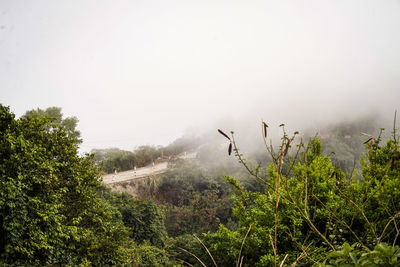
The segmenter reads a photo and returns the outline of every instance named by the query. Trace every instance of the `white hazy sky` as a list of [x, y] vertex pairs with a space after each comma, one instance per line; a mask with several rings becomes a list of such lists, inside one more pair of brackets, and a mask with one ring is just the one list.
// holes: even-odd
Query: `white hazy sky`
[[217, 121], [244, 120], [259, 122], [261, 118], [271, 122], [313, 123], [335, 118], [346, 118], [368, 112], [381, 112], [391, 114], [400, 107], [400, 1], [340, 0], [291, 1], [227, 0], [134, 0], [124, 1], [78, 0], [74, 1], [40, 0], [36, 1], [0, 0], [0, 103], [7, 105], [19, 116], [27, 110], [39, 107], [60, 106], [67, 116], [77, 116], [84, 141], [82, 149], [87, 151], [95, 147], [117, 147], [128, 149], [144, 144], [167, 144], [183, 134], [190, 126], [213, 127]]

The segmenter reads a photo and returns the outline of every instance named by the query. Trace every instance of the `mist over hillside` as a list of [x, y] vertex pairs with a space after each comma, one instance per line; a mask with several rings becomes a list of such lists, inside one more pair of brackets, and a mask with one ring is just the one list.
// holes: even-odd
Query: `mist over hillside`
[[[236, 146], [244, 157], [252, 162], [253, 168], [258, 164], [266, 165], [272, 162], [263, 139], [263, 129], [261, 120], [251, 126], [249, 121], [242, 121], [230, 119], [218, 122], [207, 128], [199, 129], [194, 127], [183, 136], [166, 146], [153, 146], [145, 145], [139, 146], [132, 150], [122, 150], [117, 148], [99, 149], [93, 149], [94, 158], [98, 164], [102, 163], [104, 171], [108, 173], [130, 170], [136, 167], [142, 167], [157, 162], [170, 161], [183, 153], [196, 153], [199, 163], [205, 166], [222, 166], [236, 170], [241, 167], [234, 152], [228, 156], [228, 149], [229, 141], [216, 130], [221, 130], [231, 138], [234, 138]], [[315, 123], [311, 126], [307, 124], [303, 125], [297, 122], [297, 128], [284, 124], [276, 125], [268, 123], [267, 145], [271, 144], [276, 149], [278, 149], [285, 130], [291, 136], [295, 131], [299, 132], [291, 146], [295, 148], [300, 143], [306, 144], [312, 139], [316, 137], [322, 141], [322, 153], [330, 157], [334, 165], [351, 174], [360, 168], [360, 160], [366, 153], [368, 149], [366, 142], [372, 136], [381, 138], [383, 143], [393, 134], [394, 112], [392, 118], [386, 118], [381, 114], [370, 114], [343, 118], [342, 120], [337, 119], [327, 120], [322, 123]], [[397, 120], [396, 127], [400, 124]], [[233, 137], [231, 131], [234, 132]]]
[[400, 154], [399, 119], [395, 120], [396, 110], [400, 110], [400, 0], [310, 0], [304, 1], [282, 0], [134, 0], [34, 1], [0, 0], [0, 266], [142, 266], [147, 267], [220, 266], [253, 267], [275, 266], [321, 267], [340, 266], [400, 266]]
[[[285, 123], [289, 129], [301, 130], [328, 122], [377, 113], [390, 117], [399, 106], [400, 93], [399, 72], [400, 66], [399, 3], [395, 0], [380, 2], [359, 0], [343, 3], [313, 0], [306, 3], [294, 3], [290, 1], [232, 1], [205, 2], [174, 0], [168, 3], [156, 0], [141, 3], [118, 1], [114, 3], [103, 1], [96, 5], [90, 1], [78, 6], [72, 2], [54, 3], [50, 1], [22, 5], [18, 2], [5, 0], [1, 8], [0, 67], [1, 102], [10, 106], [18, 117], [30, 109], [60, 106], [67, 116], [76, 116], [80, 121], [79, 127], [83, 140], [81, 151], [88, 152], [94, 148], [118, 147], [127, 151], [141, 145], [167, 145], [191, 127], [208, 128], [217, 120], [234, 121], [248, 129], [257, 129], [261, 118], [272, 126]], [[239, 126], [217, 123], [216, 128], [234, 129], [239, 133]]]

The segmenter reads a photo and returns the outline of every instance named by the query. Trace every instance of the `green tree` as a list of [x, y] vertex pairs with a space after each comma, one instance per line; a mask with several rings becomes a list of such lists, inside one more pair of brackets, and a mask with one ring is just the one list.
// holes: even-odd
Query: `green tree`
[[102, 167], [103, 170], [108, 173], [111, 173], [115, 171], [124, 171], [132, 169], [136, 166], [137, 167], [142, 167], [147, 165], [151, 163], [160, 158], [162, 152], [162, 148], [158, 147], [148, 146], [141, 146], [131, 153], [131, 151], [121, 150], [117, 148], [103, 149], [95, 149], [90, 152], [94, 154], [94, 158], [97, 164]]
[[145, 242], [149, 242], [149, 245], [155, 246], [161, 248], [163, 248], [165, 244], [167, 236], [164, 221], [164, 213], [153, 201], [134, 198], [126, 193], [120, 193], [112, 192], [109, 187], [104, 186], [100, 189], [100, 193], [104, 199], [117, 209], [118, 209], [121, 214], [121, 218], [124, 224], [128, 229], [130, 237], [134, 239], [136, 243], [140, 245]]
[[76, 140], [77, 143], [81, 143], [82, 141], [80, 132], [77, 129], [77, 125], [79, 121], [75, 116], [71, 117], [63, 118], [63, 114], [60, 107], [49, 107], [44, 110], [39, 108], [32, 110], [26, 112], [23, 117], [27, 117], [28, 118], [33, 116], [37, 116], [40, 118], [46, 118], [48, 119], [55, 124], [63, 126], [64, 131], [66, 132], [68, 136]]
[[199, 234], [203, 232], [214, 231], [218, 228], [219, 223], [227, 224], [231, 216], [231, 208], [232, 202], [230, 198], [231, 189], [224, 179], [215, 171], [204, 168], [194, 163], [186, 163], [184, 162], [176, 165], [176, 167], [163, 174], [157, 188], [156, 201], [166, 206], [166, 228], [169, 235], [174, 237], [180, 235], [188, 233], [194, 234], [195, 233]]
[[99, 172], [90, 157], [79, 157], [77, 152], [78, 146], [77, 138], [64, 126], [51, 118], [32, 112], [17, 120], [7, 107], [0, 105], [0, 243], [0, 265], [44, 266], [57, 264], [65, 265], [91, 264], [96, 266], [105, 265], [122, 265], [128, 261], [130, 242], [126, 229], [118, 218], [119, 212], [106, 202], [101, 199], [97, 192], [100, 182]]

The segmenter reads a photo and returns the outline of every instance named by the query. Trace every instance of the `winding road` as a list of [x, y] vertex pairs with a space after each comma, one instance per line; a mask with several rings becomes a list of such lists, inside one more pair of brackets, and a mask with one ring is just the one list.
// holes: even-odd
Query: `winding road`
[[[152, 164], [141, 168], [137, 168], [136, 171], [132, 170], [121, 172], [114, 174], [107, 174], [103, 176], [103, 182], [106, 184], [110, 184], [137, 179], [139, 179], [158, 174], [165, 172], [169, 168], [167, 167], [168, 163], [166, 162], [162, 162], [157, 164], [152, 165]], [[184, 159], [191, 159], [196, 158], [198, 152], [193, 152], [189, 153], [183, 153], [177, 157]]]

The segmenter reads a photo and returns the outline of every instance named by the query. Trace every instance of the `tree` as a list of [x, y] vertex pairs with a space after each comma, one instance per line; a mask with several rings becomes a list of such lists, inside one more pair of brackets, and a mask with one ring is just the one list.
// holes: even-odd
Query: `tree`
[[108, 173], [111, 173], [115, 171], [124, 171], [132, 169], [136, 166], [137, 167], [142, 167], [147, 165], [151, 163], [160, 158], [162, 149], [161, 147], [145, 146], [141, 146], [131, 153], [131, 151], [121, 150], [117, 148], [101, 149], [95, 149], [90, 152], [94, 154], [94, 158], [97, 164], [102, 166], [103, 170]]
[[229, 195], [231, 190], [228, 184], [217, 174], [215, 170], [210, 170], [193, 163], [182, 162], [162, 175], [159, 183], [157, 187], [157, 192], [155, 196], [157, 202], [163, 204], [167, 210], [165, 223], [168, 234], [173, 237], [187, 233], [200, 233], [210, 231], [215, 231], [220, 223], [226, 224], [231, 217], [231, 201]]
[[109, 187], [103, 186], [100, 190], [102, 197], [114, 207], [118, 209], [121, 214], [121, 218], [125, 226], [127, 227], [130, 237], [134, 239], [136, 243], [140, 245], [147, 241], [152, 245], [163, 249], [167, 235], [164, 223], [164, 213], [156, 204], [149, 200], [135, 199], [126, 193], [120, 193], [112, 192]]
[[48, 119], [55, 124], [63, 126], [65, 131], [69, 137], [71, 137], [75, 139], [77, 143], [81, 143], [82, 141], [80, 133], [76, 128], [79, 121], [75, 116], [71, 117], [63, 118], [63, 114], [60, 107], [50, 107], [44, 110], [38, 108], [35, 110], [31, 110], [26, 112], [23, 116], [28, 118], [33, 116], [37, 116], [40, 118], [46, 118]]
[[79, 140], [72, 124], [72, 128], [63, 125], [72, 121], [62, 121], [58, 108], [49, 109], [44, 112], [56, 117], [43, 116], [41, 109], [30, 113], [17, 120], [7, 107], [0, 104], [0, 266], [19, 265], [28, 266], [92, 264], [96, 266], [103, 265], [121, 265], [127, 262], [130, 243], [126, 229], [118, 218], [119, 212], [109, 204], [101, 199], [97, 192], [101, 179], [91, 157], [79, 157], [77, 152]]

